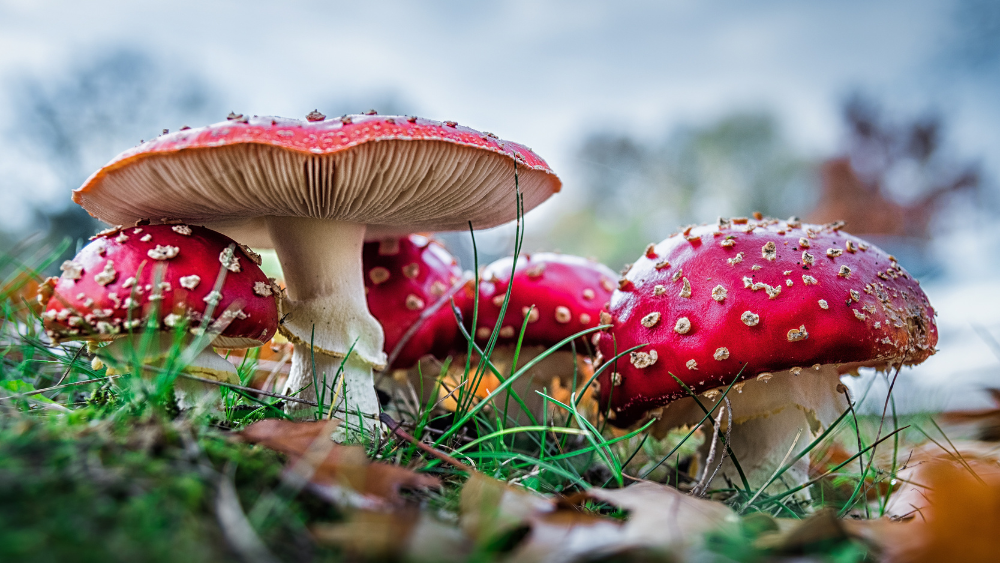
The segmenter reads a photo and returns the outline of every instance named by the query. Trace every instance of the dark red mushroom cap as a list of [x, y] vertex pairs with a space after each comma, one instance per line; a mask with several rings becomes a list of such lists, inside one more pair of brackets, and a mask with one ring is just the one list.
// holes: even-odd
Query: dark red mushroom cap
[[451, 122], [401, 116], [356, 115], [327, 119], [317, 113], [305, 121], [273, 117], [236, 118], [209, 126], [169, 133], [125, 152], [91, 176], [73, 195], [74, 200], [96, 217], [111, 224], [130, 224], [141, 219], [169, 218], [211, 225], [255, 246], [270, 246], [266, 231], [247, 224], [252, 218], [266, 216], [310, 217], [367, 224], [369, 240], [420, 231], [465, 230], [470, 220], [479, 229], [513, 221], [517, 211], [512, 199], [515, 161], [526, 212], [560, 190], [561, 183], [544, 160], [525, 146]]
[[622, 358], [600, 376], [602, 404], [611, 406], [615, 424], [625, 426], [638, 420], [647, 411], [688, 395], [669, 374], [677, 376], [697, 393], [731, 383], [738, 373], [741, 379], [768, 378], [769, 373], [826, 364], [860, 363], [874, 367], [919, 363], [932, 354], [938, 337], [932, 308], [917, 282], [890, 255], [860, 239], [840, 231], [840, 224], [812, 225], [769, 219], [757, 221], [740, 218], [720, 221], [717, 226], [695, 226], [647, 248], [645, 254], [636, 261], [612, 296], [610, 311], [614, 327], [600, 336], [599, 349], [605, 361], [636, 345], [649, 344]]
[[[142, 331], [148, 316], [156, 312], [163, 329], [171, 329], [186, 320], [193, 331], [208, 327], [203, 318], [213, 304], [212, 319], [226, 325], [214, 342], [217, 347], [254, 347], [270, 340], [277, 328], [277, 286], [266, 277], [256, 262], [259, 256], [225, 236], [203, 227], [176, 224], [117, 227], [98, 234], [71, 260], [62, 265], [62, 276], [45, 290], [53, 292], [42, 315], [46, 330], [53, 339], [109, 340], [132, 329]], [[222, 270], [227, 274], [218, 292], [214, 286]]]
[[[450, 296], [454, 295], [462, 283], [463, 273], [455, 258], [437, 242], [420, 235], [410, 235], [405, 237], [365, 243], [363, 250], [364, 279], [367, 302], [370, 312], [382, 325], [385, 335], [384, 349], [389, 357], [391, 369], [405, 369], [411, 367], [422, 357], [429, 354], [442, 358], [448, 354], [451, 344], [458, 338], [458, 325], [450, 305]], [[408, 336], [401, 349], [396, 350], [404, 336]], [[408, 335], [416, 324], [415, 331]]]
[[[595, 261], [575, 256], [550, 253], [538, 253], [520, 256], [513, 277], [513, 287], [499, 335], [500, 342], [514, 342], [518, 338], [526, 315], [530, 315], [525, 334], [525, 344], [550, 346], [583, 330], [597, 326], [610, 298], [617, 276], [611, 269]], [[509, 257], [490, 264], [482, 273], [479, 291], [479, 308], [476, 332], [476, 340], [486, 340], [494, 330], [511, 277], [513, 260]], [[471, 311], [468, 316], [471, 322]]]

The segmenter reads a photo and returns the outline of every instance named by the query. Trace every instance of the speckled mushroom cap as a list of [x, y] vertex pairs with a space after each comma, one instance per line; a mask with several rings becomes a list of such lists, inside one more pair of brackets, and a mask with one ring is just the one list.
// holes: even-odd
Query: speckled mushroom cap
[[[530, 315], [525, 334], [525, 344], [551, 346], [572, 335], [599, 324], [601, 313], [608, 304], [617, 274], [607, 267], [595, 261], [575, 256], [551, 253], [538, 253], [520, 256], [512, 278], [513, 257], [504, 258], [491, 264], [483, 271], [479, 289], [479, 308], [476, 332], [477, 340], [486, 340], [494, 330], [511, 278], [513, 287], [499, 335], [499, 342], [514, 342], [518, 338], [526, 315]], [[467, 316], [471, 320], [471, 311]]]
[[[461, 288], [463, 273], [455, 258], [437, 242], [420, 235], [410, 235], [402, 238], [391, 238], [365, 244], [363, 249], [364, 283], [369, 310], [381, 324], [385, 334], [384, 350], [388, 354], [391, 369], [405, 369], [414, 366], [420, 358], [429, 354], [442, 358], [448, 354], [451, 345], [458, 336], [458, 326], [448, 298]], [[402, 348], [396, 349], [402, 342]]]
[[526, 212], [560, 190], [561, 183], [542, 158], [524, 146], [450, 122], [397, 116], [357, 115], [328, 119], [314, 112], [308, 121], [281, 118], [232, 116], [229, 121], [167, 134], [122, 153], [92, 176], [73, 195], [73, 199], [95, 217], [111, 224], [130, 224], [145, 218], [155, 223], [165, 218], [206, 224], [254, 247], [272, 247], [268, 232], [254, 218], [265, 216], [305, 217], [368, 224], [368, 240], [419, 231], [464, 230], [470, 220], [476, 228], [489, 228], [515, 219], [516, 207], [512, 198], [515, 160]]
[[858, 363], [877, 367], [919, 363], [932, 354], [938, 337], [933, 310], [918, 283], [889, 254], [841, 230], [838, 224], [820, 226], [768, 219], [755, 221], [739, 218], [686, 229], [647, 249], [626, 274], [611, 299], [610, 320], [614, 327], [600, 336], [599, 350], [605, 360], [636, 345], [648, 344], [605, 371], [600, 378], [602, 405], [610, 405], [614, 424], [626, 426], [641, 418], [646, 411], [688, 395], [669, 375], [675, 374], [697, 393], [730, 384], [734, 377], [767, 379], [769, 373], [824, 364]]
[[[109, 340], [130, 330], [143, 331], [147, 317], [156, 311], [163, 329], [171, 329], [186, 320], [193, 331], [205, 327], [204, 317], [212, 306], [212, 319], [225, 326], [214, 342], [215, 346], [236, 348], [261, 345], [271, 339], [277, 328], [277, 288], [254, 262], [260, 258], [223, 235], [203, 227], [176, 224], [112, 228], [97, 235], [71, 260], [63, 264], [61, 278], [52, 278], [43, 285], [39, 296], [48, 300], [42, 315], [46, 330], [53, 339]], [[218, 291], [216, 284], [222, 270], [226, 275]]]

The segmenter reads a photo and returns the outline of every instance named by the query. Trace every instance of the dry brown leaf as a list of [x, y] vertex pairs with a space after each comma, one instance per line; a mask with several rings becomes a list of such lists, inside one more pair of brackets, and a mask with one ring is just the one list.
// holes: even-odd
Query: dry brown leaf
[[956, 425], [971, 425], [976, 428], [979, 440], [990, 441], [1000, 441], [1000, 389], [988, 389], [987, 391], [998, 408], [948, 412], [944, 413], [938, 416], [945, 424]]
[[[598, 556], [610, 556], [634, 550], [669, 550], [675, 553], [700, 546], [706, 533], [717, 531], [737, 532], [738, 519], [733, 511], [721, 503], [691, 497], [673, 488], [650, 482], [641, 482], [623, 489], [592, 489], [565, 499], [559, 504], [475, 472], [463, 488], [460, 504], [462, 529], [479, 544], [490, 543], [521, 528], [528, 530], [523, 539], [504, 560], [518, 563], [575, 561]], [[628, 519], [622, 521], [581, 510], [578, 505], [587, 500], [599, 501], [628, 511]]]
[[471, 544], [460, 530], [415, 511], [417, 510], [391, 512], [357, 511], [343, 524], [319, 524], [312, 527], [311, 531], [317, 542], [337, 547], [368, 560], [404, 559], [408, 561], [447, 562], [466, 561], [471, 551]]
[[554, 511], [556, 506], [552, 501], [520, 489], [516, 489], [501, 481], [489, 477], [474, 471], [463, 487], [460, 499], [461, 528], [472, 538], [481, 543], [489, 542], [517, 528], [528, 525], [536, 516]]
[[592, 555], [614, 551], [622, 537], [622, 522], [573, 509], [564, 509], [553, 512], [535, 515], [530, 519], [531, 531], [520, 546], [510, 554], [507, 560], [513, 563], [530, 563], [535, 562], [556, 563], [580, 560]]
[[853, 532], [881, 547], [886, 561], [898, 563], [917, 563], [947, 561], [978, 562], [997, 561], [1000, 556], [1000, 467], [995, 456], [996, 444], [974, 443], [958, 443], [961, 458], [928, 444], [913, 454], [906, 469], [899, 472], [898, 479], [904, 483], [891, 502], [888, 513], [904, 522], [893, 522], [886, 519], [872, 522], [846, 521], [845, 525]]
[[738, 517], [730, 508], [719, 502], [693, 497], [667, 486], [650, 482], [641, 482], [622, 489], [591, 489], [580, 495], [604, 502], [629, 511], [629, 517], [622, 527], [621, 545], [626, 546], [676, 549], [699, 545], [708, 532], [731, 530], [734, 534], [738, 525]]
[[322, 487], [335, 487], [347, 489], [366, 496], [393, 503], [401, 503], [400, 490], [440, 486], [440, 481], [432, 476], [419, 474], [399, 466], [369, 461], [362, 447], [341, 445], [331, 441], [330, 436], [336, 427], [336, 421], [295, 422], [275, 419], [266, 419], [250, 425], [238, 435], [244, 440], [261, 445], [288, 455], [291, 459], [289, 466], [292, 471], [314, 485], [313, 490], [331, 499], [340, 496]]

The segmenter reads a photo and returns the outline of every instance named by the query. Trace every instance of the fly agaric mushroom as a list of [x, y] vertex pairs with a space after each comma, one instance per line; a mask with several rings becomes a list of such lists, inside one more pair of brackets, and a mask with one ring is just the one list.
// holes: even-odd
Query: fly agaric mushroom
[[[641, 419], [648, 411], [661, 407], [663, 425], [697, 423], [704, 414], [671, 375], [683, 381], [707, 405], [718, 399], [721, 390], [739, 378], [729, 395], [733, 417], [732, 448], [753, 486], [758, 486], [774, 472], [798, 431], [803, 433], [795, 448], [800, 452], [824, 425], [828, 425], [847, 405], [837, 392], [841, 371], [861, 365], [885, 369], [920, 363], [934, 352], [937, 336], [933, 310], [918, 283], [890, 255], [860, 239], [840, 231], [841, 224], [813, 225], [790, 221], [734, 219], [720, 219], [718, 225], [693, 227], [649, 247], [630, 269], [611, 298], [611, 329], [600, 335], [599, 350], [608, 359], [637, 345], [646, 345], [614, 362], [600, 377], [601, 402], [613, 424], [625, 427]], [[803, 459], [785, 475], [798, 484], [805, 481], [809, 459]], [[727, 460], [718, 478], [739, 482], [731, 462]]]
[[313, 375], [326, 387], [343, 363], [343, 411], [362, 414], [366, 427], [373, 428], [379, 407], [371, 371], [385, 366], [382, 328], [366, 307], [361, 258], [363, 242], [418, 231], [464, 230], [470, 224], [484, 229], [515, 219], [517, 209], [514, 197], [516, 170], [520, 172], [519, 184], [524, 210], [530, 210], [560, 189], [560, 181], [541, 158], [523, 146], [449, 122], [395, 116], [357, 115], [328, 120], [315, 111], [305, 121], [266, 117], [240, 118], [202, 128], [167, 134], [123, 153], [88, 179], [74, 194], [74, 200], [99, 219], [112, 223], [162, 218], [202, 222], [255, 247], [275, 247], [289, 293], [282, 303], [283, 322], [279, 329], [295, 346], [286, 391], [316, 398]]
[[[228, 348], [256, 347], [268, 341], [276, 333], [278, 288], [259, 268], [257, 255], [223, 235], [203, 227], [174, 224], [111, 228], [97, 235], [72, 259], [63, 263], [61, 277], [47, 279], [38, 296], [47, 303], [42, 316], [47, 335], [55, 341], [64, 340], [113, 341], [104, 351], [120, 361], [140, 346], [138, 340], [151, 323], [160, 334], [152, 343], [144, 359], [150, 361], [166, 357], [176, 342], [179, 330], [188, 330], [188, 337], [180, 339], [184, 344], [208, 330], [213, 346]], [[192, 359], [184, 371], [201, 377], [239, 384], [234, 366], [207, 347]]]
[[[515, 345], [527, 319], [522, 346], [517, 352], [518, 364], [522, 366], [563, 340], [584, 330], [598, 326], [610, 298], [616, 275], [610, 268], [593, 260], [557, 253], [536, 253], [518, 257], [516, 268], [512, 257], [503, 258], [487, 266], [483, 271], [478, 294], [479, 305], [475, 334], [476, 341], [485, 342], [499, 324], [498, 345], [493, 349], [490, 360], [501, 373], [508, 374], [515, 355]], [[540, 413], [545, 401], [534, 389], [572, 388], [574, 369], [581, 387], [593, 372], [590, 359], [579, 357], [566, 349], [553, 353], [513, 384], [514, 388], [533, 412]], [[496, 388], [501, 383], [488, 372], [481, 383], [487, 390]], [[503, 322], [498, 323], [508, 287], [512, 287]], [[457, 370], [464, 369], [464, 362], [454, 362], [451, 376], [458, 381]], [[464, 353], [467, 348], [464, 338], [456, 344], [456, 352]], [[467, 305], [463, 314], [471, 323], [472, 309]]]
[[442, 359], [449, 353], [453, 342], [458, 338], [458, 325], [450, 304], [450, 298], [460, 290], [465, 279], [456, 259], [440, 244], [420, 234], [365, 243], [363, 253], [365, 291], [369, 310], [382, 326], [385, 334], [385, 348], [390, 369], [406, 369], [413, 366], [424, 356], [430, 354]]
[[498, 322], [509, 284], [513, 285], [504, 318], [499, 331], [499, 342], [515, 342], [520, 334], [522, 325], [527, 318], [524, 341], [528, 345], [551, 346], [572, 335], [600, 324], [601, 312], [606, 310], [617, 276], [610, 268], [595, 261], [575, 256], [552, 253], [537, 253], [520, 257], [515, 269], [511, 257], [501, 259], [484, 268], [479, 290], [479, 308], [475, 335], [477, 340], [484, 341], [489, 338]]

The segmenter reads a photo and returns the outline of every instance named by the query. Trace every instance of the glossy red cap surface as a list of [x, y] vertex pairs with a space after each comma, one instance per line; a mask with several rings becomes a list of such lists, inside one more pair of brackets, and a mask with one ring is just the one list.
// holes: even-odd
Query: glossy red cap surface
[[[609, 301], [617, 276], [610, 268], [595, 261], [575, 256], [550, 253], [538, 253], [520, 256], [513, 277], [513, 288], [499, 336], [499, 342], [516, 342], [526, 315], [531, 315], [525, 333], [525, 345], [551, 346], [572, 335], [600, 324], [601, 312]], [[479, 290], [479, 307], [476, 334], [477, 341], [486, 341], [496, 325], [511, 277], [513, 258], [505, 258], [489, 265], [482, 274]], [[466, 314], [471, 323], [472, 311]]]
[[[365, 243], [363, 253], [365, 291], [369, 310], [382, 326], [385, 334], [384, 350], [391, 360], [391, 369], [405, 369], [414, 366], [420, 358], [429, 354], [443, 359], [460, 333], [449, 300], [462, 281], [463, 273], [455, 258], [437, 242], [420, 235], [409, 236]], [[418, 324], [401, 348], [397, 350], [402, 339]]]
[[[62, 265], [63, 275], [49, 282], [40, 295], [50, 295], [43, 316], [45, 327], [53, 339], [84, 339], [107, 340], [131, 330], [143, 331], [145, 318], [157, 311], [162, 328], [168, 329], [186, 320], [192, 328], [204, 327], [203, 317], [214, 303], [212, 318], [227, 324], [214, 344], [223, 347], [255, 346], [270, 340], [277, 328], [277, 287], [265, 275], [254, 260], [260, 258], [223, 235], [203, 227], [178, 225], [147, 225], [110, 229], [96, 236], [71, 260]], [[225, 271], [225, 279], [219, 291], [214, 290], [221, 271]]]
[[613, 328], [601, 334], [598, 348], [605, 361], [636, 345], [649, 344], [605, 369], [600, 378], [602, 405], [610, 405], [614, 424], [626, 426], [640, 419], [647, 411], [688, 395], [669, 374], [677, 376], [697, 393], [731, 383], [738, 373], [743, 381], [768, 373], [823, 364], [859, 363], [880, 366], [919, 363], [932, 354], [938, 337], [932, 308], [917, 282], [890, 255], [856, 237], [840, 231], [838, 225], [808, 225], [793, 221], [732, 219], [715, 226], [696, 226], [649, 247], [628, 272], [610, 300]]

